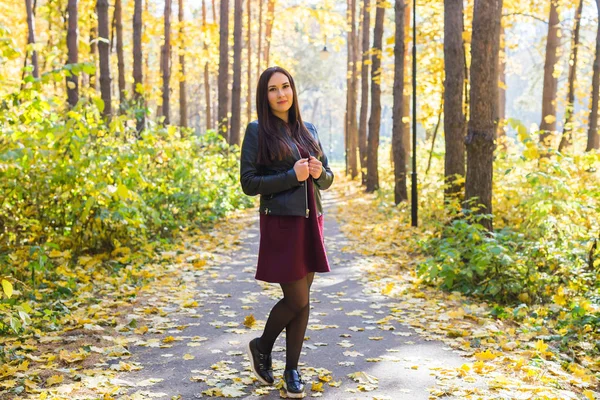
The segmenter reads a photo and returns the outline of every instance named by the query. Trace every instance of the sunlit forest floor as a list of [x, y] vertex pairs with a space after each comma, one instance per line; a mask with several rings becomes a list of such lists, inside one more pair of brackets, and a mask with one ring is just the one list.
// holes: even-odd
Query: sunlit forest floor
[[[498, 306], [455, 292], [446, 292], [423, 283], [416, 275], [417, 265], [424, 260], [414, 244], [426, 228], [410, 228], [406, 222], [409, 210], [407, 206], [390, 207], [386, 195], [364, 194], [357, 181], [348, 181], [336, 170], [336, 183], [324, 195], [326, 211], [326, 242], [333, 272], [317, 276], [301, 370], [310, 382], [306, 389], [310, 397], [394, 399], [448, 398], [465, 399], [592, 399], [598, 396], [597, 381], [591, 369], [599, 364], [578, 347], [564, 353], [551, 341], [554, 327], [540, 325], [536, 318], [510, 318], [524, 308], [503, 309], [508, 316], [498, 317]], [[266, 398], [279, 398], [278, 387], [260, 387], [250, 372], [243, 345], [261, 331], [270, 307], [279, 296], [277, 285], [259, 284], [253, 277], [258, 237], [255, 208], [233, 212], [209, 230], [190, 229], [183, 231], [172, 247], [159, 252], [139, 270], [146, 284], [135, 288], [126, 272], [96, 282], [95, 290], [82, 292], [64, 302], [71, 308], [78, 305], [61, 330], [1, 339], [4, 350], [20, 357], [21, 361], [3, 364], [0, 370], [2, 398], [117, 398], [128, 399], [262, 396]], [[275, 376], [281, 376], [284, 354], [282, 346], [275, 346]]]

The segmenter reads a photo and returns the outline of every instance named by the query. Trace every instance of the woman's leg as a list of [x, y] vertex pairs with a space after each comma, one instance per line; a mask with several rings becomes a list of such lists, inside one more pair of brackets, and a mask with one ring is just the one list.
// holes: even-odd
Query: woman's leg
[[280, 284], [283, 292], [284, 297], [272, 308], [266, 323], [265, 328], [258, 344], [258, 348], [261, 353], [267, 354], [271, 352], [276, 339], [289, 322], [296, 317], [296, 315], [308, 307], [308, 275], [303, 278], [293, 282]]
[[297, 369], [298, 365], [298, 362], [302, 347], [305, 333], [309, 317], [310, 305], [310, 289], [314, 276], [314, 272], [312, 272], [307, 275], [306, 280], [308, 300], [307, 305], [286, 325], [286, 370]]

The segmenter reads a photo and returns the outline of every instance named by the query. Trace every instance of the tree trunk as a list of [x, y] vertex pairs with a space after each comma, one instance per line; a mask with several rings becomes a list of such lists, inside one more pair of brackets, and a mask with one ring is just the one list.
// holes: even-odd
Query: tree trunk
[[378, 3], [375, 20], [373, 48], [371, 78], [372, 82], [371, 87], [371, 113], [369, 118], [368, 147], [368, 166], [366, 188], [367, 193], [371, 193], [379, 189], [378, 172], [378, 156], [379, 136], [381, 113], [381, 63], [383, 30], [383, 23], [385, 15], [385, 8]]
[[98, 90], [98, 58], [97, 41], [94, 40], [97, 38], [97, 30], [92, 16], [90, 23], [93, 24], [90, 29], [90, 34], [89, 38], [90, 42], [90, 58], [95, 68], [94, 74], [89, 76], [89, 86], [91, 89]]
[[[67, 36], [68, 58], [68, 64], [74, 64], [78, 63], [78, 13], [77, 0], [68, 0], [68, 27]], [[78, 76], [71, 72], [66, 78], [68, 102], [71, 107], [74, 107], [77, 103], [79, 99], [78, 86]]]
[[162, 65], [161, 66], [163, 82], [162, 99], [162, 114], [164, 117], [164, 125], [170, 124], [170, 79], [171, 71], [170, 66], [171, 62], [171, 35], [170, 31], [171, 19], [171, 10], [172, 0], [165, 0], [164, 17], [164, 43], [161, 52]]
[[133, 35], [133, 75], [134, 81], [132, 93], [135, 100], [136, 106], [139, 110], [136, 114], [136, 130], [138, 133], [142, 131], [145, 125], [145, 111], [143, 114], [140, 110], [144, 108], [144, 100], [141, 92], [143, 83], [143, 72], [142, 63], [143, 59], [142, 50], [142, 0], [134, 0]]
[[258, 0], [259, 6], [258, 32], [257, 49], [257, 81], [261, 75], [262, 69], [261, 65], [262, 45], [262, 37], [263, 15], [263, 0]]
[[498, 120], [498, 128], [497, 137], [503, 151], [506, 152], [507, 148], [505, 128], [506, 112], [506, 56], [505, 31], [504, 27], [501, 27], [500, 40], [499, 69], [498, 112], [497, 110]]
[[464, 30], [463, 7], [463, 0], [445, 0], [444, 7], [444, 58], [445, 70], [444, 93], [444, 121], [445, 143], [445, 188], [444, 193], [446, 201], [462, 194], [463, 188], [462, 179], [465, 174], [465, 147], [464, 143], [465, 137], [466, 120], [463, 109], [463, 94], [464, 72], [463, 61], [465, 56], [463, 34]]
[[346, 151], [348, 155], [348, 172], [352, 180], [358, 175], [357, 164], [357, 149], [358, 145], [357, 118], [357, 69], [356, 67], [358, 59], [357, 53], [356, 14], [356, 0], [349, 0], [348, 4], [350, 8], [350, 19], [351, 27], [348, 40], [349, 49], [348, 56], [349, 81], [347, 101], [347, 114], [348, 118], [347, 135], [347, 146]]
[[270, 53], [270, 45], [272, 38], [272, 29], [274, 21], [275, 0], [268, 0], [267, 7], [267, 16], [265, 34], [265, 47], [264, 54], [265, 64], [267, 68], [269, 67]]
[[[467, 206], [474, 212], [480, 214], [492, 214], [492, 201], [493, 162], [497, 125], [493, 118], [496, 114], [498, 97], [498, 64], [500, 21], [502, 9], [502, 0], [494, 0], [482, 1], [475, 1], [472, 32], [471, 95], [470, 117], [466, 141], [467, 153], [466, 194]], [[484, 218], [479, 222], [491, 231], [493, 227], [491, 218]]]
[[229, 24], [229, 0], [221, 0], [220, 13], [220, 33], [219, 52], [218, 95], [218, 131], [222, 134], [224, 138], [228, 139], [228, 114], [227, 116], [229, 99], [228, 92], [228, 71], [229, 67], [228, 48]]
[[358, 138], [360, 158], [361, 176], [361, 181], [362, 185], [366, 185], [367, 169], [367, 119], [369, 95], [369, 65], [368, 65], [370, 45], [370, 0], [363, 0], [363, 5], [362, 10], [363, 14], [362, 27], [362, 54], [361, 77], [361, 100], [358, 133]]
[[247, 97], [246, 101], [247, 109], [247, 123], [251, 122], [252, 114], [252, 73], [251, 75], [252, 68], [251, 37], [252, 39], [251, 29], [252, 25], [251, 16], [251, 0], [247, 0], [247, 60]]
[[412, 86], [412, 53], [409, 44], [412, 44], [411, 22], [412, 10], [412, 2], [409, 0], [405, 0], [406, 6], [404, 14], [405, 43], [404, 66], [404, 84], [403, 115], [404, 126], [403, 131], [404, 136], [403, 139], [405, 154], [406, 167], [408, 168], [411, 160], [411, 144], [412, 140], [411, 133], [411, 104], [412, 94], [411, 90]]
[[395, 0], [395, 34], [394, 57], [393, 109], [392, 148], [393, 154], [395, 185], [394, 183], [395, 204], [408, 200], [406, 176], [407, 170], [406, 166], [404, 135], [404, 125], [402, 120], [404, 96], [404, 52], [405, 48], [404, 35], [404, 12], [406, 7], [405, 0]]
[[181, 77], [179, 83], [180, 126], [183, 127], [188, 127], [188, 114], [187, 105], [186, 82], [185, 61], [185, 57], [184, 53], [185, 49], [184, 16], [184, 0], [179, 0], [179, 4], [178, 17], [180, 25], [179, 34], [179, 43], [180, 49], [179, 58], [179, 62], [181, 69]]
[[569, 64], [567, 104], [565, 112], [565, 120], [561, 140], [558, 149], [558, 151], [562, 153], [568, 147], [572, 146], [573, 142], [572, 133], [573, 135], [573, 118], [575, 95], [575, 83], [578, 57], [579, 37], [583, 4], [583, 0], [579, 0], [579, 2], [575, 16], [575, 24], [573, 34], [571, 55]]
[[115, 14], [116, 26], [117, 48], [118, 70], [118, 78], [120, 109], [124, 109], [126, 100], [125, 93], [126, 88], [125, 77], [124, 53], [123, 48], [123, 35], [122, 12], [122, 0], [115, 0]]
[[557, 52], [560, 44], [559, 37], [560, 22], [558, 11], [558, 0], [550, 0], [550, 10], [544, 68], [542, 103], [542, 116], [540, 126], [540, 143], [548, 149], [551, 145], [553, 132], [556, 132], [556, 102], [558, 77], [554, 77], [554, 70], [559, 58]]
[[[591, 103], [591, 107], [589, 119], [588, 139], [587, 141], [586, 152], [591, 150], [600, 148], [600, 137], [598, 134], [598, 107], [600, 87], [600, 19], [599, 17], [597, 32], [595, 57], [593, 67], [592, 90]], [[599, 16], [600, 14], [600, 0], [596, 0], [596, 3]]]
[[98, 47], [100, 70], [100, 83], [101, 97], [104, 103], [103, 116], [109, 119], [112, 115], [111, 94], [110, 58], [109, 47], [109, 29], [108, 6], [108, 0], [98, 0], [97, 3], [98, 25], [98, 37], [99, 35]]
[[[35, 44], [35, 19], [33, 5], [33, 0], [25, 0], [26, 6], [28, 29], [28, 44]], [[36, 50], [33, 50], [31, 56], [33, 69], [32, 73], [34, 78], [39, 78], [39, 72], [38, 55]]]
[[233, 71], [232, 100], [232, 114], [229, 138], [229, 145], [240, 145], [241, 108], [241, 71], [242, 35], [242, 0], [235, 0], [234, 5], [234, 48]]
[[[204, 68], [204, 84], [206, 108], [206, 129], [208, 130], [212, 128], [212, 117], [211, 108], [212, 104], [211, 99], [210, 76], [209, 73], [208, 60], [206, 60]], [[203, 30], [207, 29], [206, 28], [206, 7], [205, 0], [202, 0], [202, 22]], [[204, 40], [204, 46], [205, 54], [208, 54], [208, 45], [207, 40]]]

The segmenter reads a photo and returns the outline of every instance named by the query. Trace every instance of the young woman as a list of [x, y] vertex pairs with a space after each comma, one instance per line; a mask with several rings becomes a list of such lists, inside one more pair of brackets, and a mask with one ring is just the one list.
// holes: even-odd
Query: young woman
[[268, 282], [279, 283], [283, 292], [283, 297], [271, 310], [262, 335], [248, 343], [248, 353], [251, 366], [259, 381], [270, 386], [273, 382], [271, 351], [278, 335], [286, 328], [286, 367], [283, 375], [284, 387], [289, 398], [304, 398], [304, 383], [298, 370], [298, 362], [309, 317], [309, 306], [310, 289], [315, 272], [330, 272], [323, 237], [323, 213], [320, 191], [329, 189], [334, 177], [313, 124], [302, 121], [294, 81], [287, 71], [279, 67], [270, 67], [260, 75], [256, 97], [258, 120], [248, 124], [241, 150], [240, 180], [244, 193], [252, 196], [260, 194], [260, 239], [256, 279]]

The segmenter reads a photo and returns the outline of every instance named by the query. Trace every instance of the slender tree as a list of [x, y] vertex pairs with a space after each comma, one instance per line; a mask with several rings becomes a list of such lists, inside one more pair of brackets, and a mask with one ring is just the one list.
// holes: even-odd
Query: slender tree
[[242, 0], [234, 0], [234, 48], [233, 71], [232, 102], [232, 112], [231, 125], [229, 135], [229, 144], [234, 145], [240, 145], [241, 108], [241, 64], [242, 60], [241, 56], [242, 50]]
[[[498, 63], [500, 22], [502, 7], [502, 0], [475, 1], [473, 17], [471, 55], [471, 103], [466, 142], [467, 152], [467, 165], [465, 191], [467, 206], [477, 213], [492, 214], [492, 196], [493, 162], [497, 124], [493, 119], [496, 115], [498, 96]], [[492, 230], [492, 218], [485, 218], [481, 222], [488, 230]]]
[[463, 110], [463, 84], [465, 78], [463, 64], [464, 56], [464, 47], [463, 34], [464, 30], [463, 9], [463, 0], [445, 0], [444, 5], [444, 60], [445, 68], [444, 95], [444, 121], [445, 143], [445, 196], [447, 200], [462, 193], [463, 185], [460, 183], [465, 174], [465, 149], [464, 140], [465, 136], [466, 120]]
[[[28, 44], [35, 45], [35, 11], [34, 9], [33, 0], [25, 0], [26, 6], [27, 17], [28, 31]], [[35, 78], [39, 78], [39, 72], [38, 55], [36, 50], [32, 50], [31, 58], [33, 69], [32, 73]]]
[[228, 76], [229, 70], [228, 46], [229, 28], [229, 0], [221, 0], [220, 7], [220, 32], [219, 51], [218, 94], [218, 128], [220, 133], [228, 140], [228, 105], [229, 101], [228, 90], [228, 84], [229, 80]]
[[372, 53], [371, 88], [371, 113], [369, 118], [368, 147], [368, 157], [367, 162], [368, 166], [366, 187], [366, 191], [371, 193], [379, 188], [378, 171], [378, 158], [379, 136], [381, 113], [381, 63], [383, 32], [383, 25], [385, 14], [385, 5], [379, 0], [378, 0], [376, 11], [374, 31], [374, 37]]
[[247, 122], [251, 122], [252, 108], [252, 103], [251, 99], [252, 95], [252, 63], [251, 40], [252, 36], [251, 31], [252, 24], [251, 15], [251, 0], [247, 0], [247, 60], [247, 96], [246, 100], [247, 110]]
[[408, 199], [406, 177], [407, 172], [403, 139], [404, 137], [402, 115], [404, 96], [404, 49], [405, 45], [404, 36], [404, 12], [406, 7], [405, 0], [395, 0], [395, 33], [394, 56], [393, 109], [392, 148], [393, 155], [395, 184], [394, 182], [395, 205]]
[[122, 0], [115, 0], [115, 9], [114, 11], [116, 28], [117, 48], [118, 72], [118, 78], [119, 96], [120, 106], [122, 109], [125, 105], [126, 100], [125, 93], [126, 89], [125, 76], [124, 53], [123, 44], [123, 34], [122, 11]]
[[[595, 57], [593, 66], [593, 70], [591, 104], [587, 144], [586, 151], [589, 151], [600, 148], [600, 137], [598, 134], [598, 107], [600, 87], [600, 16], [598, 22], [596, 41]], [[596, 3], [599, 16], [600, 14], [600, 0], [596, 0]]]
[[262, 37], [263, 15], [263, 0], [257, 0], [259, 5], [258, 29], [257, 48], [257, 80], [258, 80], [262, 71], [261, 59], [262, 51]]
[[165, 0], [164, 15], [164, 43], [162, 47], [161, 53], [162, 67], [161, 65], [163, 83], [162, 98], [162, 114], [164, 117], [164, 124], [166, 125], [170, 124], [170, 91], [171, 61], [171, 10], [172, 0]]
[[349, 22], [351, 26], [348, 32], [348, 73], [347, 86], [346, 131], [347, 137], [346, 141], [347, 167], [348, 174], [354, 179], [358, 175], [357, 158], [358, 139], [357, 112], [357, 65], [358, 60], [357, 49], [356, 16], [356, 0], [348, 0], [347, 4], [348, 6]]
[[97, 69], [98, 62], [97, 37], [97, 29], [96, 27], [97, 23], [94, 19], [93, 13], [90, 16], [90, 23], [91, 25], [89, 38], [90, 44], [90, 58], [95, 67], [93, 75], [89, 75], [89, 86], [91, 89], [98, 90], [98, 67]]
[[100, 68], [100, 83], [101, 97], [104, 103], [103, 115], [108, 119], [112, 115], [111, 94], [110, 56], [109, 47], [109, 29], [108, 6], [108, 0], [98, 0], [97, 3], [98, 27], [98, 48]]
[[550, 0], [550, 9], [548, 29], [545, 57], [543, 85], [542, 102], [542, 116], [540, 126], [540, 143], [546, 148], [550, 147], [552, 134], [556, 131], [556, 102], [558, 78], [554, 74], [555, 67], [559, 58], [558, 51], [560, 43], [559, 38], [560, 33], [558, 7], [558, 0]]
[[498, 130], [497, 135], [503, 151], [507, 150], [505, 127], [506, 113], [506, 55], [505, 28], [501, 25], [500, 42], [499, 67], [499, 72], [498, 109], [497, 113], [498, 117]]
[[[132, 93], [138, 107], [142, 107], [144, 100], [141, 92], [143, 83], [143, 72], [142, 63], [143, 59], [142, 52], [142, 31], [143, 27], [142, 22], [142, 4], [143, 0], [134, 0], [133, 34], [133, 78], [134, 80]], [[137, 116], [136, 129], [140, 133], [145, 125], [145, 113], [141, 113]]]
[[567, 105], [565, 112], [565, 120], [561, 140], [558, 149], [559, 152], [563, 152], [566, 148], [571, 146], [573, 142], [572, 136], [573, 128], [573, 119], [575, 95], [575, 86], [577, 66], [581, 20], [583, 5], [583, 0], [579, 0], [575, 16], [575, 24], [572, 37], [572, 44], [571, 55], [569, 64], [568, 83]]
[[[78, 11], [77, 0], [69, 0], [67, 8], [68, 10], [68, 26], [67, 37], [68, 59], [68, 64], [76, 64], [78, 61]], [[70, 72], [66, 78], [68, 102], [71, 107], [75, 106], [79, 99], [78, 84], [79, 86], [78, 77], [75, 73]]]
[[[212, 119], [211, 106], [212, 104], [211, 99], [210, 76], [209, 74], [208, 57], [204, 64], [204, 84], [206, 112], [206, 130], [211, 129], [212, 125]], [[206, 32], [206, 5], [205, 0], [202, 0], [202, 23], [203, 31]], [[206, 55], [208, 55], [208, 41], [205, 37], [203, 45]]]
[[272, 30], [274, 22], [275, 12], [275, 0], [268, 0], [267, 5], [267, 12], [265, 32], [265, 43], [264, 56], [265, 64], [267, 68], [269, 67], [270, 53], [270, 45], [272, 38]]
[[404, 65], [404, 88], [403, 117], [404, 128], [403, 131], [404, 136], [403, 141], [405, 153], [405, 159], [408, 168], [411, 158], [410, 148], [411, 144], [411, 118], [410, 114], [411, 110], [411, 98], [412, 94], [410, 89], [412, 88], [412, 54], [410, 50], [412, 43], [412, 33], [410, 32], [411, 26], [412, 4], [412, 0], [406, 0], [406, 7], [404, 13], [405, 44]]
[[186, 83], [185, 54], [184, 56], [185, 48], [184, 17], [184, 0], [179, 0], [179, 4], [178, 17], [180, 26], [179, 33], [179, 62], [181, 70], [181, 77], [179, 81], [179, 95], [180, 117], [180, 127], [188, 127], [188, 115], [187, 102]]
[[369, 65], [368, 65], [370, 46], [370, 0], [363, 0], [362, 13], [362, 36], [361, 38], [362, 44], [361, 83], [361, 94], [358, 133], [358, 138], [360, 158], [361, 174], [361, 181], [362, 185], [366, 185], [367, 169], [367, 119], [369, 95]]

